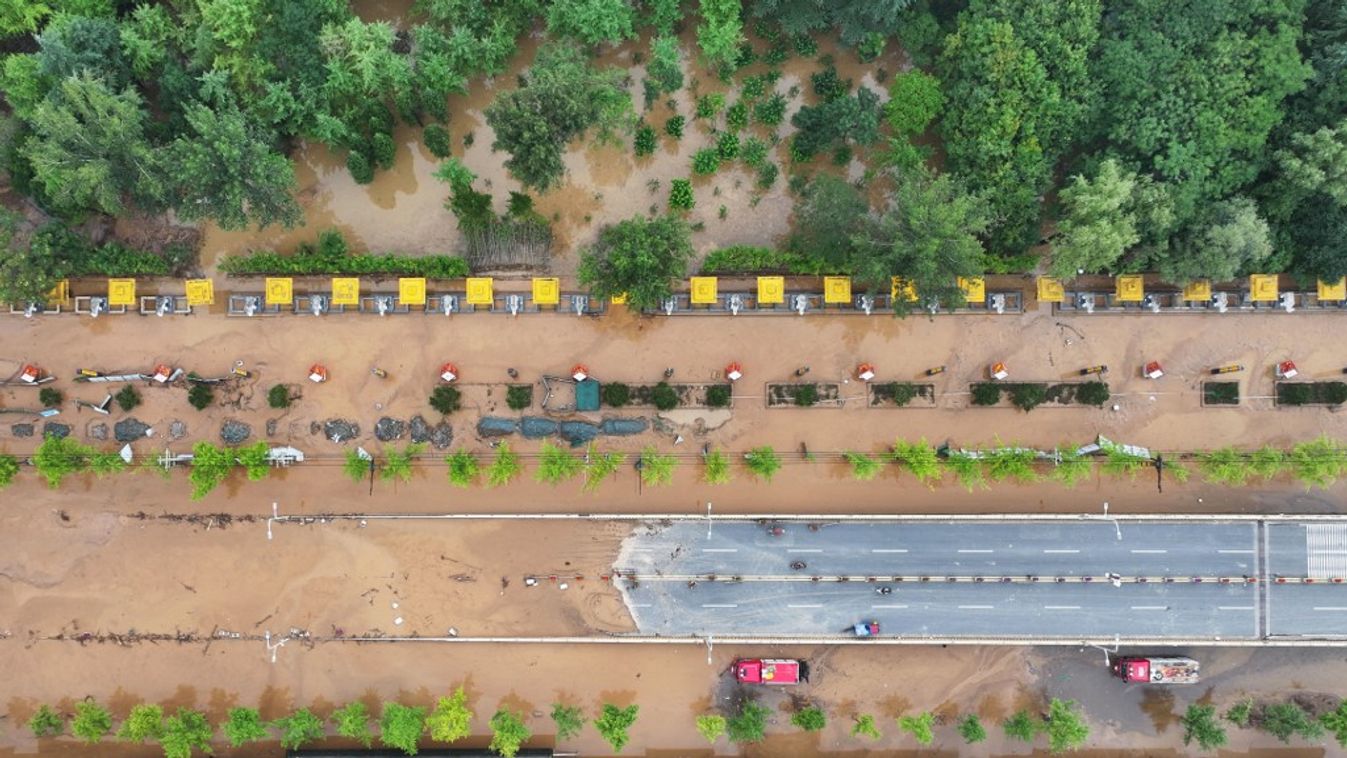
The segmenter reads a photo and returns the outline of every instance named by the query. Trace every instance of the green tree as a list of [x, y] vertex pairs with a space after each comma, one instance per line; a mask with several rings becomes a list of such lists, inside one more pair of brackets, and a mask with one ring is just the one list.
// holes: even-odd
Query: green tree
[[544, 441], [540, 449], [540, 458], [534, 476], [537, 481], [554, 485], [575, 478], [584, 470], [584, 462], [567, 451], [548, 441]]
[[125, 470], [128, 465], [118, 452], [94, 452], [90, 457], [89, 468], [99, 477], [111, 475]]
[[699, 4], [702, 21], [697, 28], [697, 41], [703, 56], [709, 64], [716, 67], [733, 65], [738, 57], [739, 48], [744, 39], [742, 32], [741, 7], [741, 0], [699, 0]]
[[31, 0], [3, 0], [0, 4], [0, 34], [6, 37], [35, 32], [39, 23], [52, 11], [48, 4]]
[[200, 500], [216, 488], [229, 474], [234, 468], [236, 461], [232, 451], [218, 447], [208, 442], [200, 441], [193, 445], [193, 457], [189, 474], [189, 480], [193, 487], [192, 500]]
[[639, 460], [640, 479], [645, 486], [666, 486], [672, 483], [673, 473], [677, 465], [677, 459], [672, 455], [660, 454], [653, 445], [647, 445], [641, 452]]
[[976, 714], [967, 714], [964, 718], [959, 721], [957, 728], [960, 735], [965, 741], [966, 744], [975, 744], [980, 743], [986, 740], [988, 735], [985, 728]]
[[859, 481], [871, 481], [882, 471], [883, 463], [872, 456], [861, 453], [848, 451], [843, 453], [844, 459], [852, 466], [852, 477]]
[[380, 724], [380, 740], [386, 746], [402, 750], [408, 755], [415, 755], [418, 751], [418, 743], [425, 729], [426, 708], [420, 707], [408, 707], [395, 702], [384, 702]]
[[629, 730], [636, 721], [640, 706], [634, 704], [622, 709], [612, 704], [604, 703], [600, 717], [594, 721], [595, 728], [615, 752], [619, 752], [629, 743]]
[[656, 308], [671, 295], [673, 282], [686, 276], [688, 265], [694, 254], [690, 239], [690, 228], [680, 219], [668, 216], [652, 219], [638, 216], [603, 228], [595, 245], [582, 252], [578, 275], [579, 281], [601, 300], [625, 293], [629, 307], [636, 309]]
[[620, 84], [620, 73], [616, 70], [597, 71], [591, 68], [579, 50], [569, 46], [553, 45], [541, 48], [534, 63], [523, 76], [524, 86], [498, 95], [486, 110], [486, 117], [495, 134], [494, 148], [511, 154], [505, 166], [527, 187], [543, 191], [559, 183], [565, 171], [562, 156], [563, 149], [572, 139], [597, 126], [601, 137], [630, 120], [631, 100]]
[[386, 459], [380, 473], [380, 478], [386, 480], [396, 480], [404, 482], [410, 481], [412, 476], [412, 467], [414, 458], [422, 452], [425, 447], [424, 443], [410, 443], [399, 450], [389, 448], [386, 454]]
[[1245, 698], [1232, 705], [1222, 717], [1241, 728], [1247, 727], [1250, 722], [1253, 710], [1253, 700], [1250, 698]]
[[791, 124], [798, 130], [791, 142], [792, 158], [797, 161], [805, 161], [839, 143], [846, 145], [855, 144], [868, 145], [878, 140], [881, 115], [878, 94], [865, 87], [860, 87], [854, 96], [841, 95], [827, 98], [817, 105], [801, 107], [791, 118]]
[[1181, 284], [1201, 278], [1223, 281], [1232, 279], [1240, 272], [1254, 270], [1272, 254], [1272, 245], [1268, 223], [1259, 216], [1257, 206], [1248, 198], [1237, 197], [1212, 204], [1204, 220], [1178, 239], [1174, 253], [1158, 260], [1157, 270], [1166, 281]]
[[854, 717], [854, 723], [851, 729], [851, 736], [863, 736], [873, 740], [877, 740], [881, 738], [882, 734], [877, 726], [874, 716], [870, 714], [860, 714]]
[[1058, 461], [1048, 476], [1068, 488], [1073, 488], [1082, 481], [1089, 477], [1093, 469], [1091, 461], [1078, 451], [1078, 446], [1070, 444], [1058, 447]]
[[426, 725], [433, 740], [449, 743], [471, 736], [471, 723], [474, 712], [467, 706], [467, 696], [464, 688], [460, 685], [450, 697], [440, 697], [436, 706], [426, 719]]
[[141, 401], [140, 395], [133, 385], [128, 384], [114, 395], [115, 402], [124, 412], [128, 412], [140, 405]]
[[887, 121], [896, 134], [907, 137], [923, 134], [939, 114], [944, 104], [944, 96], [941, 91], [939, 79], [923, 71], [916, 69], [895, 74], [889, 87], [890, 99], [885, 108]]
[[1040, 721], [1032, 717], [1028, 712], [1021, 709], [1002, 722], [1003, 729], [1007, 737], [1025, 742], [1032, 742], [1040, 731], [1044, 731], [1045, 725]]
[[1076, 749], [1084, 745], [1089, 735], [1089, 729], [1084, 720], [1075, 701], [1053, 698], [1050, 702], [1044, 729], [1048, 736], [1050, 753], [1059, 753]]
[[[912, 286], [921, 305], [930, 308], [939, 305], [949, 308], [961, 306], [966, 299], [955, 278], [980, 276], [983, 271], [983, 249], [978, 237], [988, 228], [991, 217], [986, 203], [978, 196], [967, 194], [947, 175], [932, 177], [924, 172], [908, 173], [899, 177], [887, 208], [874, 222], [852, 237], [857, 249], [856, 278], [874, 287], [887, 287], [895, 273]], [[912, 306], [904, 296], [893, 300], [896, 312], [904, 313]]]
[[273, 148], [274, 136], [230, 102], [225, 106], [209, 107], [196, 103], [186, 108], [185, 119], [191, 130], [174, 141], [166, 153], [173, 169], [168, 175], [172, 181], [172, 204], [179, 218], [187, 221], [210, 220], [225, 230], [242, 230], [251, 223], [263, 228], [275, 223], [291, 228], [302, 220], [302, 214], [295, 198], [297, 188], [292, 165], [288, 157]]
[[1183, 740], [1186, 747], [1195, 741], [1202, 750], [1217, 750], [1226, 745], [1227, 739], [1226, 732], [1217, 719], [1215, 706], [1198, 704], [1194, 703], [1189, 705], [1185, 713], [1180, 719], [1180, 723], [1184, 730]]
[[373, 461], [371, 457], [361, 454], [361, 450], [348, 450], [345, 454], [342, 470], [345, 475], [357, 484], [361, 483], [370, 472]]
[[0, 489], [9, 486], [17, 475], [20, 467], [17, 457], [7, 454], [0, 454]]
[[36, 106], [31, 123], [33, 135], [26, 144], [25, 154], [44, 193], [59, 209], [74, 212], [93, 210], [117, 216], [124, 212], [126, 197], [151, 208], [163, 197], [163, 171], [145, 134], [147, 117], [140, 97], [131, 88], [119, 93], [88, 70], [59, 83], [52, 96]]
[[337, 735], [360, 742], [366, 749], [372, 745], [373, 735], [369, 724], [370, 715], [365, 704], [360, 701], [354, 701], [332, 712], [331, 720], [336, 727]]
[[194, 749], [209, 753], [213, 730], [205, 715], [200, 711], [179, 707], [175, 714], [167, 718], [165, 722], [164, 733], [160, 741], [166, 758], [190, 758]]
[[48, 705], [42, 704], [26, 724], [36, 738], [53, 737], [60, 735], [64, 728], [64, 717]]
[[[1347, 747], [1347, 702], [1340, 702], [1336, 709], [1320, 716], [1320, 722], [1325, 729], [1333, 735], [1340, 747]], [[1220, 742], [1216, 747], [1224, 746], [1225, 740], [1224, 730], [1220, 731]], [[1217, 724], [1216, 728], [1221, 729]]]
[[509, 483], [519, 476], [522, 470], [519, 455], [512, 450], [508, 443], [503, 442], [496, 448], [496, 455], [486, 471], [487, 483], [489, 487], [498, 487]]
[[221, 730], [229, 741], [232, 747], [238, 748], [248, 743], [265, 739], [269, 734], [267, 725], [262, 720], [259, 712], [256, 708], [236, 707], [230, 709], [225, 723], [221, 725]]
[[714, 744], [721, 736], [725, 735], [727, 728], [727, 721], [724, 716], [716, 715], [702, 715], [696, 717], [696, 726], [698, 733], [710, 743]]
[[460, 448], [446, 456], [445, 461], [448, 468], [448, 477], [451, 484], [456, 487], [466, 488], [471, 486], [478, 480], [480, 466], [476, 455], [464, 449]]
[[924, 712], [914, 716], [903, 716], [898, 719], [899, 730], [912, 734], [915, 740], [922, 745], [928, 745], [932, 743], [934, 738], [933, 729], [935, 722], [935, 715], [930, 712]]
[[1324, 435], [1314, 440], [1298, 443], [1293, 446], [1288, 457], [1291, 474], [1308, 487], [1315, 486], [1326, 488], [1347, 472], [1347, 450], [1337, 442]]
[[731, 474], [728, 459], [722, 450], [711, 450], [703, 455], [703, 481], [708, 484], [724, 484], [730, 480]]
[[769, 483], [781, 466], [780, 456], [769, 446], [760, 446], [745, 453], [745, 465], [755, 477]]
[[1293, 702], [1286, 702], [1266, 705], [1261, 709], [1261, 717], [1258, 724], [1261, 729], [1274, 736], [1284, 744], [1288, 744], [1292, 736], [1299, 736], [1307, 740], [1315, 740], [1323, 736], [1324, 728], [1321, 723], [1312, 719], [1303, 707]]
[[893, 450], [893, 457], [896, 462], [906, 467], [921, 482], [929, 486], [939, 481], [943, 474], [939, 457], [935, 448], [923, 438], [916, 442], [896, 441]]
[[505, 709], [500, 709], [492, 717], [489, 722], [493, 735], [488, 748], [497, 752], [505, 758], [514, 758], [522, 745], [532, 736], [532, 732], [524, 723], [522, 714]]
[[633, 37], [634, 8], [629, 0], [553, 0], [547, 11], [548, 31], [555, 35], [576, 37], [587, 45], [596, 45], [607, 42], [616, 42]]
[[751, 701], [746, 701], [741, 706], [739, 713], [727, 720], [727, 732], [730, 741], [734, 743], [746, 743], [761, 742], [765, 737], [766, 718], [770, 712], [768, 708]]
[[99, 741], [112, 730], [112, 717], [106, 708], [91, 700], [84, 700], [77, 703], [75, 707], [75, 715], [71, 722], [71, 733], [82, 741], [91, 744]]
[[581, 731], [585, 723], [582, 710], [577, 706], [568, 705], [561, 703], [553, 703], [551, 717], [557, 729], [557, 741], [576, 737]]
[[1092, 180], [1078, 174], [1060, 193], [1062, 209], [1057, 235], [1052, 241], [1052, 260], [1048, 272], [1055, 277], [1072, 278], [1079, 271], [1090, 273], [1109, 271], [1128, 249], [1140, 240], [1131, 206], [1132, 198], [1136, 185], [1135, 177], [1124, 172], [1117, 160], [1107, 159], [1100, 164]]
[[584, 469], [585, 481], [582, 489], [587, 492], [596, 491], [603, 481], [615, 475], [620, 467], [625, 463], [626, 455], [618, 452], [598, 452], [592, 443], [584, 456], [586, 460]]
[[53, 489], [58, 488], [65, 477], [88, 470], [93, 450], [70, 437], [59, 437], [47, 434], [32, 457], [34, 466], [39, 474], [46, 480], [49, 487]]
[[322, 738], [325, 732], [323, 720], [306, 708], [301, 708], [289, 715], [276, 720], [272, 724], [280, 733], [282, 747], [289, 749], [297, 749], [305, 744]]
[[1231, 486], [1243, 486], [1247, 481], [1251, 473], [1249, 464], [1242, 452], [1231, 446], [1201, 453], [1198, 462], [1198, 469], [1208, 481]]
[[116, 735], [118, 739], [136, 742], [143, 742], [147, 739], [154, 740], [160, 739], [163, 733], [163, 709], [161, 705], [140, 703], [133, 706], [130, 712], [117, 731]]
[[647, 101], [652, 102], [661, 94], [671, 94], [681, 89], [684, 85], [684, 76], [681, 64], [679, 46], [677, 37], [660, 35], [651, 41], [651, 56], [646, 68], [647, 76], [645, 83]]
[[853, 264], [857, 254], [852, 239], [859, 225], [863, 224], [869, 208], [865, 198], [853, 184], [830, 174], [819, 174], [807, 184], [795, 209], [795, 222], [789, 244], [789, 248], [835, 270], [848, 270]]
[[826, 726], [827, 720], [825, 712], [817, 706], [812, 705], [798, 710], [791, 716], [791, 723], [805, 732], [815, 732], [820, 731]]
[[244, 468], [249, 481], [259, 481], [266, 478], [270, 472], [270, 447], [266, 441], [259, 441], [250, 445], [244, 446], [236, 449], [238, 463]]

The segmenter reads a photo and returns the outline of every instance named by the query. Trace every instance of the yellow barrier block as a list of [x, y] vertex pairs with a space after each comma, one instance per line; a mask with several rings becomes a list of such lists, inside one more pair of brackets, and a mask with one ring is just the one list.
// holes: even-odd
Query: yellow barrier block
[[554, 306], [560, 303], [560, 287], [558, 278], [542, 278], [534, 277], [532, 281], [532, 296], [535, 304], [540, 306], [547, 305]]
[[493, 279], [489, 277], [471, 277], [466, 279], [466, 300], [468, 305], [492, 305], [494, 301]]
[[399, 291], [398, 300], [401, 305], [412, 306], [425, 306], [427, 298], [427, 292], [426, 279], [417, 277], [405, 277], [399, 279]]
[[621, 294], [613, 295], [610, 299], [611, 303], [617, 305], [625, 305], [627, 302], [627, 296], [625, 292]]
[[915, 287], [911, 282], [904, 281], [901, 277], [895, 276], [891, 278], [891, 298], [897, 300], [901, 294], [908, 302], [917, 302], [918, 296]]
[[66, 279], [62, 279], [57, 284], [48, 294], [48, 302], [54, 304], [66, 304], [70, 299], [70, 294], [69, 281]]
[[717, 277], [690, 277], [690, 302], [694, 305], [710, 305], [716, 303], [718, 291]]
[[293, 305], [293, 279], [288, 277], [275, 277], [265, 279], [265, 304], [269, 306], [274, 305]]
[[360, 295], [360, 279], [355, 277], [334, 277], [331, 281], [332, 290], [331, 295], [331, 305], [338, 306], [358, 306]]
[[108, 302], [110, 306], [137, 306], [136, 295], [136, 284], [134, 279], [108, 279]]
[[1115, 278], [1116, 298], [1121, 302], [1141, 302], [1144, 297], [1144, 281], [1142, 275], [1121, 275]]
[[784, 277], [778, 276], [758, 276], [757, 281], [757, 303], [761, 305], [775, 305], [784, 303]]
[[1335, 302], [1347, 300], [1347, 278], [1340, 278], [1336, 282], [1326, 283], [1321, 280], [1317, 282], [1317, 299], [1322, 302]]
[[851, 278], [842, 276], [824, 277], [824, 304], [850, 304], [852, 300], [851, 289]]
[[1275, 302], [1278, 298], [1279, 292], [1277, 275], [1265, 274], [1254, 274], [1249, 277], [1250, 285], [1251, 299], [1256, 302]]
[[962, 290], [967, 302], [972, 303], [982, 302], [986, 300], [986, 292], [985, 279], [981, 277], [974, 277], [970, 278], [958, 277], [956, 280], [958, 287]]
[[1203, 302], [1210, 301], [1212, 294], [1212, 288], [1210, 280], [1198, 280], [1188, 283], [1183, 290], [1182, 297], [1184, 301]]
[[194, 279], [186, 281], [185, 290], [188, 306], [208, 306], [214, 304], [213, 279]]
[[1037, 300], [1041, 302], [1061, 303], [1065, 301], [1065, 291], [1062, 282], [1058, 279], [1054, 277], [1039, 277], [1036, 282], [1037, 296]]

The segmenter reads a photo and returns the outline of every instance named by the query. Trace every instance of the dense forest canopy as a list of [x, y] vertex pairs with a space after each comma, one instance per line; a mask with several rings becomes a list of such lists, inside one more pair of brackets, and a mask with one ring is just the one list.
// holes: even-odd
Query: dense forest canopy
[[[396, 124], [425, 127], [426, 144], [439, 158], [447, 158], [448, 97], [479, 77], [501, 74], [526, 34], [544, 35], [535, 61], [516, 81], [497, 81], [486, 114], [511, 173], [529, 190], [545, 192], [564, 182], [563, 152], [575, 138], [653, 141], [641, 109], [700, 78], [739, 86], [732, 77], [746, 62], [817, 50], [809, 35], [836, 34], [863, 62], [900, 46], [915, 68], [876, 75], [891, 97], [837, 78], [830, 64], [813, 76], [813, 98], [786, 120], [780, 94], [725, 109], [729, 133], [752, 121], [785, 131], [798, 213], [791, 250], [870, 279], [904, 274], [948, 298], [946, 280], [975, 271], [1026, 270], [1042, 263], [1052, 273], [1157, 271], [1177, 283], [1200, 277], [1228, 278], [1259, 268], [1333, 280], [1347, 273], [1347, 4], [1334, 0], [773, 0], [419, 0], [403, 21], [364, 21], [341, 0], [0, 0], [0, 85], [4, 98], [0, 161], [10, 186], [58, 224], [72, 226], [95, 214], [164, 213], [229, 229], [300, 222], [290, 153], [302, 140], [320, 143], [342, 155], [358, 183], [394, 165]], [[29, 282], [33, 267], [77, 271], [87, 250], [52, 248], [50, 232], [37, 252], [11, 243], [0, 273]], [[825, 177], [828, 154], [838, 162], [855, 154], [869, 168], [861, 182], [885, 182], [881, 208]], [[607, 46], [635, 40], [647, 65], [643, 82], [592, 59]], [[739, 156], [739, 137], [725, 137], [692, 168], [699, 175]], [[760, 176], [776, 177], [758, 138], [743, 143]], [[800, 226], [802, 220], [851, 233], [830, 238]], [[484, 202], [459, 181], [458, 207]], [[913, 207], [939, 211], [938, 218], [916, 218]], [[724, 102], [708, 104], [708, 115], [719, 118]]]

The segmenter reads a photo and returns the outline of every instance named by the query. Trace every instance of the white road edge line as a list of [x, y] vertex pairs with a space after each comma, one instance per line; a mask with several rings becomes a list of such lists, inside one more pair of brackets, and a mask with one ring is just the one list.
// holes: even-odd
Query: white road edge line
[[792, 609], [814, 609], [824, 607], [820, 604], [791, 604], [786, 607]]
[[995, 607], [991, 605], [960, 605], [956, 607], [959, 609], [992, 609]]
[[1078, 549], [1044, 549], [1042, 552], [1046, 554], [1075, 554], [1081, 551]]
[[788, 548], [787, 551], [789, 553], [821, 553], [824, 551], [821, 549], [814, 549], [792, 548]]
[[1066, 606], [1050, 605], [1046, 605], [1042, 607], [1046, 610], [1079, 610], [1082, 608], [1079, 606]]
[[1134, 554], [1164, 554], [1168, 552], [1166, 549], [1132, 549], [1130, 552]]
[[733, 553], [738, 552], [738, 548], [703, 548], [701, 552], [710, 553]]
[[701, 607], [705, 609], [706, 608], [737, 608], [737, 604], [703, 604]]
[[1313, 609], [1316, 611], [1347, 611], [1347, 607], [1337, 606], [1315, 606]]
[[872, 549], [871, 552], [874, 553], [906, 553], [909, 551], [906, 549]]
[[958, 549], [957, 552], [960, 553], [992, 553], [995, 551], [992, 549]]
[[1131, 610], [1168, 610], [1168, 606], [1131, 606]]
[[652, 605], [647, 603], [642, 604], [638, 603], [633, 603], [630, 607], [637, 608], [648, 608]]
[[891, 604], [886, 605], [872, 605], [870, 609], [905, 609], [909, 607], [907, 605]]

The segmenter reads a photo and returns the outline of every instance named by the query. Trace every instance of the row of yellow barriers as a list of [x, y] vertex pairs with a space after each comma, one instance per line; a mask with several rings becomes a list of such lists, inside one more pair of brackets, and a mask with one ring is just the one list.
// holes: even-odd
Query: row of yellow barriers
[[[1249, 277], [1250, 300], [1257, 302], [1277, 302], [1280, 296], [1278, 276], [1273, 274], [1254, 274]], [[1115, 278], [1115, 296], [1119, 302], [1142, 302], [1145, 297], [1144, 279], [1142, 275], [1122, 275]], [[1065, 288], [1061, 280], [1053, 277], [1038, 277], [1036, 284], [1038, 302], [1061, 303], [1065, 301]], [[1334, 282], [1317, 281], [1317, 299], [1321, 302], [1347, 302], [1347, 278], [1342, 278]], [[1186, 301], [1209, 301], [1213, 294], [1211, 281], [1199, 280], [1188, 284], [1183, 289], [1182, 298]]]

